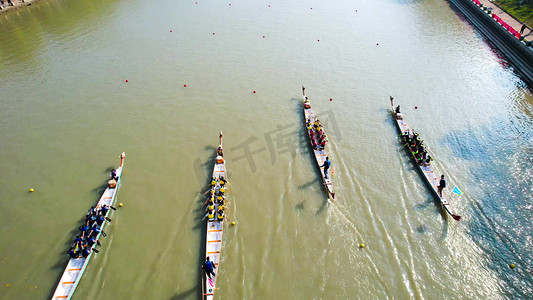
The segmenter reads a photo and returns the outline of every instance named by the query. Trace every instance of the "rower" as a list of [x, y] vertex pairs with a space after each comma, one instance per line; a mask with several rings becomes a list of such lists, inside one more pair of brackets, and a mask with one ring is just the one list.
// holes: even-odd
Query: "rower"
[[67, 252], [71, 258], [76, 258], [78, 257], [78, 253], [75, 252], [77, 251], [73, 250], [75, 249], [71, 247]]
[[218, 156], [222, 156], [223, 158], [223, 149], [222, 145], [219, 145], [218, 149], [217, 147], [217, 154]]
[[214, 269], [216, 269], [216, 268], [215, 264], [211, 261], [210, 260], [209, 255], [208, 257], [207, 255], [206, 260], [202, 266], [202, 269], [204, 269], [206, 273], [208, 278], [211, 279], [211, 275], [216, 276]]
[[305, 97], [304, 104], [304, 108], [307, 109], [311, 108], [311, 106], [309, 102], [308, 97]]
[[217, 221], [221, 222], [222, 221], [223, 221], [225, 216], [224, 215], [223, 211], [221, 211], [219, 210], [217, 214]]
[[202, 220], [205, 220], [203, 219], [207, 218], [209, 222], [214, 221], [215, 217], [215, 215], [214, 210], [209, 210]]
[[113, 169], [112, 168], [110, 176], [111, 178], [112, 179], [116, 181], [118, 181], [118, 177], [116, 173], [116, 171], [117, 170]]
[[109, 211], [109, 207], [108, 209], [107, 205], [104, 204], [101, 209], [101, 211], [102, 215], [106, 216], [108, 211]]
[[215, 206], [214, 208], [214, 203], [210, 202], [208, 206], [206, 207], [206, 211], [210, 211], [214, 210]]
[[96, 241], [94, 237], [90, 237], [87, 239], [87, 243], [91, 248], [95, 243]]
[[225, 189], [221, 187], [219, 190], [219, 196], [224, 196], [225, 190]]
[[85, 246], [82, 252], [82, 256], [85, 258], [89, 256], [91, 252], [91, 248], [90, 248], [86, 246]]
[[221, 187], [224, 187], [225, 183], [226, 183], [224, 178], [222, 175], [219, 179], [219, 183]]
[[211, 186], [213, 187], [216, 186], [216, 181], [214, 177], [213, 178], [211, 182]]
[[326, 142], [325, 137], [320, 144], [321, 148], [324, 149], [325, 149]]

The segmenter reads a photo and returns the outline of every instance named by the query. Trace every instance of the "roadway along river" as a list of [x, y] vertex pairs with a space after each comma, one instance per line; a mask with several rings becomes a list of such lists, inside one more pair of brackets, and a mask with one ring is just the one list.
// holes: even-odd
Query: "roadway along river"
[[[533, 289], [532, 258], [533, 97], [501, 57], [443, 0], [413, 1], [386, 0], [368, 1], [222, 1], [123, 1], [43, 0], [29, 7], [0, 15], [0, 299], [46, 299], [51, 296], [68, 260], [65, 253], [87, 209], [98, 201], [111, 168], [118, 166], [121, 151], [127, 154], [118, 200], [126, 205], [114, 212], [100, 251], [90, 263], [73, 298], [78, 299], [194, 299], [200, 298], [200, 264], [203, 258], [202, 203], [220, 129], [224, 132], [225, 152], [231, 185], [229, 217], [238, 224], [225, 230], [217, 294], [218, 299], [494, 299], [531, 297]], [[463, 218], [459, 223], [444, 215], [401, 145], [389, 111], [391, 93], [402, 107], [406, 121], [419, 132], [435, 158], [437, 172], [447, 175], [449, 200]], [[328, 205], [302, 129], [301, 84], [305, 86], [317, 114], [326, 121], [337, 202]], [[465, 193], [461, 196], [450, 193], [455, 185]]]

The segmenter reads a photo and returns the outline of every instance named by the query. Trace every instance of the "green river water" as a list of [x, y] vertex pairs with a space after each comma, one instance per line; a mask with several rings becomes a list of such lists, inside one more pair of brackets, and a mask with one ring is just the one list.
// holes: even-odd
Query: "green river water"
[[[508, 64], [443, 0], [303, 1], [122, 1], [42, 0], [35, 5], [0, 15], [0, 299], [50, 299], [68, 260], [66, 252], [88, 208], [98, 202], [112, 167], [118, 167], [120, 152], [127, 152], [118, 201], [125, 204], [112, 214], [99, 253], [92, 258], [73, 299], [200, 299], [200, 268], [204, 251], [201, 195], [206, 189], [220, 130], [224, 132], [225, 159], [231, 185], [229, 218], [238, 225], [225, 227], [217, 295], [218, 299], [499, 299], [532, 297], [533, 104], [532, 94]], [[406, 121], [419, 132], [435, 158], [435, 169], [448, 177], [448, 196], [461, 221], [445, 216], [402, 147], [389, 111], [391, 94], [402, 108]], [[302, 128], [301, 89], [303, 84], [318, 116], [325, 120], [337, 202], [328, 204]], [[465, 193], [461, 196], [450, 193], [455, 185]]]

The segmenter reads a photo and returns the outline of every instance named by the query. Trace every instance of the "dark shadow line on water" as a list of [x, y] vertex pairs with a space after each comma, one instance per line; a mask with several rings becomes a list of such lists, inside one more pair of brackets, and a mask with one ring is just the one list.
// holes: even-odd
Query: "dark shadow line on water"
[[326, 199], [326, 200], [322, 202], [322, 204], [318, 210], [316, 211], [315, 216], [317, 216], [324, 212], [326, 208], [327, 207], [329, 202], [328, 203], [328, 199]]
[[192, 298], [191, 296], [199, 289], [198, 285], [188, 290], [177, 294], [168, 299], [170, 300], [181, 300], [185, 299]]
[[310, 181], [299, 186], [298, 187], [299, 190], [303, 190], [308, 188], [314, 185], [318, 182], [318, 179], [314, 179]]

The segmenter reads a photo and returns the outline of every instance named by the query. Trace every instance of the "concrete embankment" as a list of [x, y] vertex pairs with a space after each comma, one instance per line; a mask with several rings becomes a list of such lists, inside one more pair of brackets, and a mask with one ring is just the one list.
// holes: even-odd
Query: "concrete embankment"
[[469, 0], [448, 0], [454, 7], [466, 17], [472, 25], [478, 29], [480, 33], [484, 35], [491, 44], [503, 54], [514, 67], [515, 70], [530, 87], [533, 87], [533, 49], [518, 39], [510, 33], [502, 26], [495, 21], [491, 16], [471, 1]]
[[3, 0], [3, 4], [0, 4], [0, 15], [1, 13], [20, 8], [26, 6], [30, 5], [39, 0], [12, 0], [8, 2], [7, 0]]

